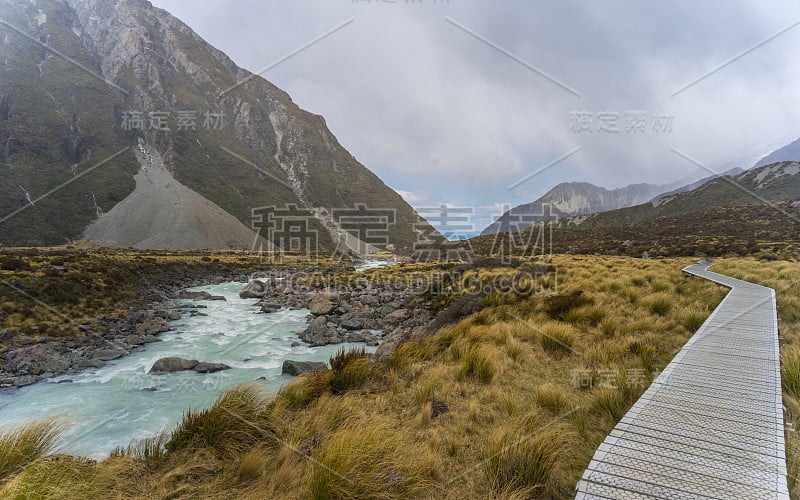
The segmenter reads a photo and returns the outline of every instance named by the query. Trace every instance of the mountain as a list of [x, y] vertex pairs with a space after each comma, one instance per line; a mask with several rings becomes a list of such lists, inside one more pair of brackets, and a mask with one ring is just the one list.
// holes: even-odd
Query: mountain
[[[321, 248], [393, 243], [399, 251], [410, 251], [415, 239], [418, 216], [411, 206], [360, 163], [337, 141], [322, 117], [300, 109], [287, 94], [264, 79], [236, 66], [225, 54], [208, 44], [181, 21], [144, 0], [0, 0], [0, 245], [46, 245], [86, 238], [105, 243], [160, 248], [193, 247], [240, 247], [268, 234], [276, 213], [295, 217]], [[352, 218], [382, 222], [386, 240], [364, 241], [366, 230], [352, 222]], [[272, 210], [269, 220], [262, 218], [263, 210]]]
[[525, 241], [542, 241], [540, 251], [617, 254], [640, 256], [646, 251], [651, 255], [715, 256], [733, 254], [743, 255], [758, 252], [786, 253], [800, 258], [800, 162], [781, 162], [745, 171], [733, 176], [717, 177], [692, 190], [662, 197], [644, 204], [594, 214], [575, 216], [553, 222], [546, 232], [535, 226], [514, 234], [494, 234], [475, 238], [470, 242], [477, 253], [487, 254], [506, 251]]
[[658, 198], [652, 202], [579, 218], [566, 219], [560, 222], [567, 226], [594, 227], [608, 227], [618, 225], [641, 224], [651, 223], [659, 217], [682, 215], [715, 207], [737, 207], [751, 205], [768, 205], [785, 202], [795, 202], [800, 200], [800, 162], [782, 162], [745, 171], [737, 175], [717, 177], [692, 190]]
[[647, 184], [634, 184], [611, 190], [584, 182], [565, 182], [557, 185], [534, 202], [517, 206], [506, 212], [493, 223], [483, 230], [482, 235], [518, 231], [534, 223], [577, 215], [596, 213], [644, 203], [665, 192], [681, 186], [681, 182], [661, 185]]
[[698, 180], [682, 186], [676, 189], [659, 194], [658, 196], [649, 201], [654, 201], [674, 194], [691, 191], [705, 184], [709, 181], [716, 178], [724, 176], [735, 176], [746, 171], [738, 166], [727, 170], [719, 174], [716, 174], [702, 178]]
[[779, 162], [790, 161], [800, 161], [800, 138], [774, 151], [758, 161], [753, 167], [756, 168]]

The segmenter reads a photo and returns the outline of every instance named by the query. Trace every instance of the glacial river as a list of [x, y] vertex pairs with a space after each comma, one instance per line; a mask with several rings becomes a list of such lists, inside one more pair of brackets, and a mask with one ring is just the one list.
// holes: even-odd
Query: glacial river
[[[102, 459], [118, 446], [127, 446], [131, 441], [158, 434], [161, 430], [171, 430], [181, 419], [186, 410], [209, 406], [227, 389], [238, 384], [257, 380], [270, 392], [275, 392], [291, 378], [280, 374], [284, 359], [327, 361], [339, 348], [362, 347], [364, 344], [343, 344], [312, 348], [302, 344], [291, 347], [299, 341], [296, 333], [306, 328], [307, 309], [291, 311], [286, 309], [270, 314], [259, 313], [254, 299], [240, 299], [238, 295], [245, 283], [224, 283], [190, 289], [225, 296], [227, 301], [182, 302], [206, 305], [207, 309], [197, 310], [208, 315], [190, 317], [187, 311], [181, 320], [171, 322], [172, 331], [160, 335], [161, 342], [148, 344], [144, 349], [110, 362], [105, 367], [58, 377], [19, 389], [0, 391], [0, 430], [42, 418], [58, 416], [70, 425], [57, 451]], [[147, 374], [155, 360], [167, 356], [175, 356], [230, 365], [231, 369], [210, 374], [200, 374], [190, 371], [159, 375]]]

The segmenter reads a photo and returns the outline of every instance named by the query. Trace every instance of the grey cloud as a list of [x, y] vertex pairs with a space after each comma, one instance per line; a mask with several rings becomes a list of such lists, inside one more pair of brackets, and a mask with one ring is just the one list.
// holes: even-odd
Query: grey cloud
[[[582, 1], [505, 1], [457, 0], [408, 4], [343, 0], [190, 2], [178, 0], [156, 0], [156, 4], [172, 12], [244, 67], [256, 71], [352, 16], [355, 22], [324, 41], [266, 73], [265, 77], [288, 92], [304, 108], [323, 115], [338, 138], [356, 157], [394, 188], [466, 204], [521, 203], [539, 196], [557, 182], [582, 179], [612, 188], [632, 182], [670, 182], [696, 171], [696, 167], [669, 151], [673, 146], [714, 167], [734, 158], [752, 157], [799, 135], [800, 94], [795, 91], [800, 65], [792, 50], [800, 39], [800, 29], [789, 31], [671, 99], [671, 93], [800, 18], [800, 2], [711, 1], [639, 2], [632, 0]], [[621, 133], [577, 133], [569, 129], [571, 111], [619, 112]], [[625, 112], [636, 110], [674, 115], [671, 134], [629, 134], [624, 131]], [[448, 16], [581, 93], [580, 99], [445, 21]], [[506, 189], [511, 183], [578, 146], [581, 152], [512, 191]]]

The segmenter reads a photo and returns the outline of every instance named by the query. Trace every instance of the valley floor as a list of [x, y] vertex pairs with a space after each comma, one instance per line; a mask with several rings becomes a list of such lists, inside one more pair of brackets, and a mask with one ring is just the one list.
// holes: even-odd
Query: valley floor
[[[680, 270], [697, 259], [645, 259], [556, 255], [551, 260], [558, 274], [529, 274], [534, 267], [524, 261], [508, 267], [489, 261], [460, 266], [405, 265], [369, 271], [372, 279], [389, 280], [445, 270], [457, 279], [439, 281], [419, 299], [429, 301], [436, 316], [433, 327], [419, 331], [387, 359], [379, 362], [357, 351], [334, 356], [330, 369], [298, 377], [276, 395], [263, 394], [257, 386], [243, 386], [224, 395], [212, 409], [187, 413], [181, 425], [159, 438], [136, 444], [99, 463], [70, 456], [41, 456], [64, 423], [51, 422], [0, 437], [0, 496], [15, 498], [47, 497], [68, 498], [569, 498], [598, 444], [728, 292], [707, 280], [685, 278]], [[800, 425], [800, 271], [795, 261], [759, 261], [751, 258], [719, 259], [715, 271], [776, 288], [781, 323], [784, 391], [788, 422]], [[790, 487], [797, 498], [800, 442], [789, 432], [787, 445]]]

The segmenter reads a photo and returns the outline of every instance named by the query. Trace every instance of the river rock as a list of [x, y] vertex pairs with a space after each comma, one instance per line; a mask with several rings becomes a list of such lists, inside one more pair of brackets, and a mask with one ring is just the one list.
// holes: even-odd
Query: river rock
[[46, 372], [60, 373], [67, 370], [70, 364], [66, 358], [50, 347], [42, 345], [21, 348], [9, 353], [7, 359], [4, 369], [9, 372], [20, 375], [39, 375]]
[[346, 340], [349, 342], [363, 342], [371, 346], [378, 345], [377, 341], [370, 333], [366, 332], [354, 332], [347, 335]]
[[409, 311], [406, 309], [399, 309], [390, 313], [384, 317], [384, 321], [388, 324], [396, 324], [406, 320], [409, 316]]
[[18, 377], [14, 380], [13, 385], [16, 387], [21, 387], [31, 385], [37, 381], [37, 377], [29, 375]]
[[265, 302], [261, 304], [261, 312], [264, 313], [272, 313], [276, 312], [280, 310], [282, 306], [280, 304], [271, 302]]
[[239, 296], [244, 299], [261, 298], [263, 297], [266, 291], [266, 285], [264, 282], [257, 280], [252, 280], [240, 291]]
[[343, 341], [334, 324], [329, 324], [326, 316], [318, 316], [310, 323], [307, 329], [297, 335], [303, 340], [313, 346], [319, 346], [342, 343]]
[[165, 319], [156, 317], [154, 318], [145, 320], [136, 327], [136, 335], [144, 336], [149, 335], [156, 335], [164, 332], [169, 331], [169, 326]]
[[347, 330], [359, 330], [363, 328], [363, 321], [359, 318], [351, 318], [340, 322], [341, 327]]
[[99, 349], [94, 351], [92, 355], [93, 359], [104, 361], [108, 361], [112, 360], [117, 359], [124, 355], [126, 351], [118, 350]]
[[384, 360], [390, 357], [394, 352], [398, 346], [410, 338], [412, 333], [411, 328], [403, 327], [398, 327], [386, 336], [383, 341], [378, 347], [375, 354], [376, 360]]
[[379, 298], [373, 295], [368, 294], [364, 294], [358, 298], [359, 302], [364, 305], [370, 307], [374, 307], [379, 306], [380, 302]]
[[225, 364], [219, 363], [215, 363], [199, 362], [191, 369], [198, 373], [210, 373], [228, 369], [232, 368]]
[[200, 362], [197, 360], [189, 360], [178, 357], [166, 357], [158, 360], [154, 363], [149, 372], [150, 373], [169, 373], [187, 370], [191, 370]]
[[288, 374], [294, 376], [307, 372], [327, 369], [327, 365], [323, 362], [304, 361], [284, 360], [282, 367], [282, 374]]
[[312, 297], [309, 305], [309, 309], [312, 314], [317, 316], [330, 314], [338, 305], [339, 301], [338, 294], [334, 292], [324, 291], [316, 294]]
[[215, 296], [205, 291], [196, 292], [184, 290], [179, 293], [179, 298], [190, 299], [195, 301], [202, 300], [226, 300], [224, 296]]
[[158, 310], [153, 312], [153, 316], [159, 318], [166, 320], [172, 321], [181, 320], [181, 314], [177, 311]]

